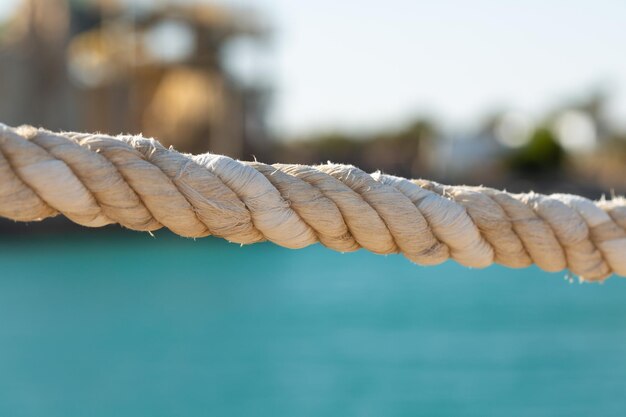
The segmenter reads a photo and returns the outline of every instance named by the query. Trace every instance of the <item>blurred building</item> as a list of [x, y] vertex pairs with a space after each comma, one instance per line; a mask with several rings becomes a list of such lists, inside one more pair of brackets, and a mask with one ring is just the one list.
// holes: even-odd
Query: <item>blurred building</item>
[[24, 0], [14, 17], [0, 31], [0, 121], [14, 125], [26, 123], [58, 130], [100, 131], [113, 134], [122, 132], [139, 133], [156, 137], [164, 143], [188, 152], [216, 152], [238, 157], [245, 155], [249, 143], [261, 141], [266, 137], [265, 113], [268, 91], [262, 86], [244, 85], [227, 72], [223, 52], [233, 40], [244, 37], [262, 40], [267, 38], [269, 32], [256, 15], [210, 4], [167, 4], [140, 9], [112, 0]]

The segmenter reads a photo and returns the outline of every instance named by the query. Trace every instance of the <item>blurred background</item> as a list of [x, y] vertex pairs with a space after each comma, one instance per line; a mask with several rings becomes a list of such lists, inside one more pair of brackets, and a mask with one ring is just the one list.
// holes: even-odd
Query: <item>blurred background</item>
[[514, 5], [482, 0], [470, 6], [445, 1], [432, 4], [397, 1], [381, 4], [321, 1], [310, 4], [277, 0], [218, 3], [195, 1], [65, 0], [3, 0], [0, 10], [0, 120], [9, 125], [30, 124], [56, 130], [100, 131], [112, 134], [142, 132], [186, 152], [214, 152], [249, 160], [254, 156], [265, 162], [321, 163], [330, 160], [407, 177], [423, 177], [446, 183], [483, 184], [518, 191], [572, 191], [595, 197], [611, 191], [626, 192], [626, 176], [623, 169], [626, 152], [626, 61], [620, 52], [626, 33], [623, 23], [626, 7], [620, 1], [595, 3], [582, 1]]
[[[496, 267], [474, 272], [450, 263], [431, 268], [417, 267], [399, 256], [382, 257], [366, 253], [340, 255], [316, 246], [295, 252], [265, 244], [241, 248], [213, 238], [189, 241], [160, 230], [154, 237], [110, 227], [100, 230], [81, 229], [58, 217], [41, 223], [20, 224], [0, 219], [0, 383], [0, 416], [147, 415], [503, 415], [621, 415], [626, 403], [619, 390], [626, 377], [626, 285], [614, 278], [603, 285], [568, 285], [561, 274], [548, 274], [533, 268], [517, 271]], [[329, 1], [248, 0], [213, 2], [197, 0], [0, 0], [0, 122], [10, 125], [30, 124], [50, 129], [145, 134], [186, 153], [214, 152], [245, 160], [313, 164], [334, 161], [400, 176], [504, 188], [510, 191], [569, 192], [595, 198], [626, 193], [626, 57], [626, 2], [606, 0], [499, 2]]]

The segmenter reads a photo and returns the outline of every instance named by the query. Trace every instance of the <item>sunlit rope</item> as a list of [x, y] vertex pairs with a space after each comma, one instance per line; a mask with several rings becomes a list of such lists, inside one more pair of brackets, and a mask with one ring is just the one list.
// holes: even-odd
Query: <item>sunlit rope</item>
[[13, 128], [0, 124], [0, 216], [19, 221], [34, 221], [61, 214], [81, 225], [95, 227], [116, 223], [133, 230], [150, 231], [165, 227], [177, 234], [188, 237], [218, 236], [233, 242], [247, 244], [267, 240], [288, 248], [301, 248], [317, 242], [337, 251], [346, 252], [364, 248], [378, 254], [401, 253], [416, 264], [434, 265], [451, 258], [463, 265], [480, 268], [495, 263], [518, 268], [534, 264], [546, 271], [568, 270], [585, 280], [601, 280], [612, 274], [626, 276], [626, 198], [592, 201], [579, 196], [563, 194], [544, 195], [535, 193], [515, 194], [483, 187], [448, 186], [425, 180], [410, 180], [380, 173], [368, 174], [350, 165], [328, 164], [314, 166], [244, 162], [215, 154], [188, 155], [163, 147], [158, 141], [138, 136], [109, 136], [100, 134], [56, 133], [31, 127]]

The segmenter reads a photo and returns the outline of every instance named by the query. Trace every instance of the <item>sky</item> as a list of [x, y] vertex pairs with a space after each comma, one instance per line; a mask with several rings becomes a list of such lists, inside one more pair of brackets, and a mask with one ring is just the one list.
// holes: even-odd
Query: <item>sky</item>
[[[515, 110], [538, 116], [565, 101], [583, 97], [593, 89], [601, 89], [609, 94], [611, 119], [626, 128], [626, 0], [515, 1], [475, 0], [471, 2], [452, 1], [282, 0], [229, 0], [222, 3], [253, 8], [267, 18], [273, 30], [272, 44], [251, 55], [250, 51], [238, 54], [239, 67], [248, 67], [270, 76], [275, 93], [270, 123], [281, 133], [291, 135], [339, 129], [359, 131], [390, 126], [420, 115], [431, 117], [452, 129], [475, 126], [492, 112], [504, 109]], [[9, 9], [15, 0], [0, 0], [0, 11]]]

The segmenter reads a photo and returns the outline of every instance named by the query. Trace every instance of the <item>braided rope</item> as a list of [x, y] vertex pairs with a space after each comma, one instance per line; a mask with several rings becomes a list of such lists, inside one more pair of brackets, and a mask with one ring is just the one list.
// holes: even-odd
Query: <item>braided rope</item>
[[568, 270], [586, 280], [601, 280], [613, 273], [626, 277], [626, 198], [617, 198], [593, 202], [580, 196], [557, 194], [548, 196], [534, 193], [514, 194], [483, 187], [447, 186], [424, 180], [409, 180], [379, 173], [368, 174], [352, 166], [333, 164], [312, 166], [243, 162], [214, 154], [189, 155], [165, 148], [158, 141], [137, 136], [109, 136], [100, 134], [56, 133], [27, 126], [13, 128], [0, 124], [0, 216], [19, 221], [40, 220], [60, 213], [78, 224], [95, 227], [116, 223], [133, 230], [150, 231], [165, 227], [182, 236], [195, 237], [215, 235], [243, 245], [267, 240], [288, 248], [301, 248], [319, 241], [329, 248], [343, 252], [364, 248], [378, 254], [401, 253], [413, 262], [432, 266], [451, 258], [465, 266], [482, 268], [494, 263], [517, 268], [535, 264], [547, 271]]

